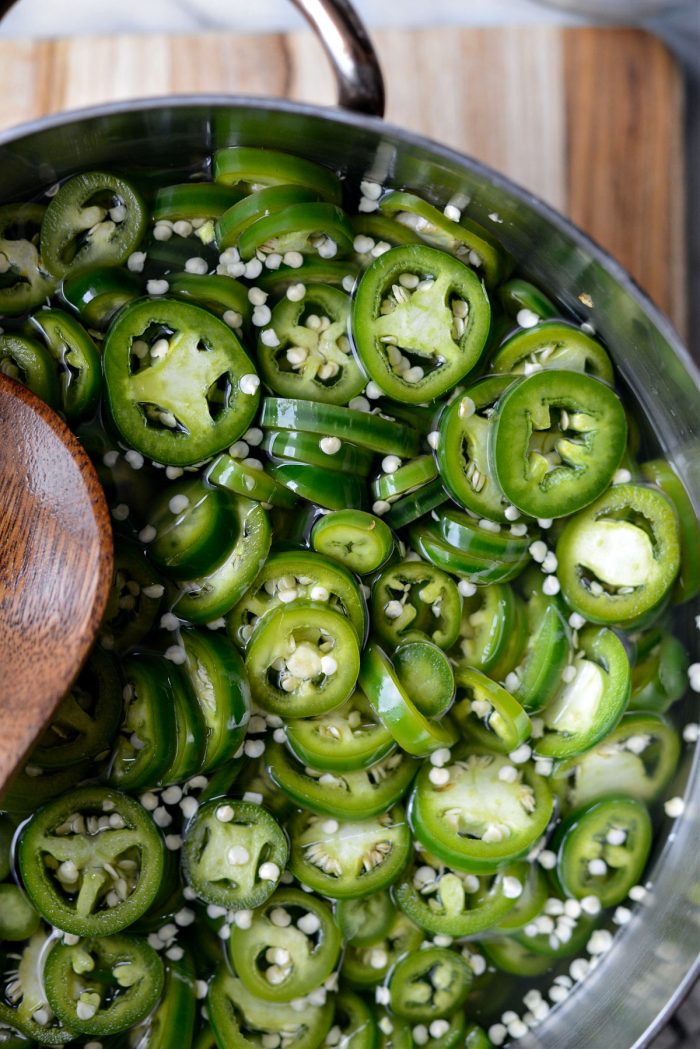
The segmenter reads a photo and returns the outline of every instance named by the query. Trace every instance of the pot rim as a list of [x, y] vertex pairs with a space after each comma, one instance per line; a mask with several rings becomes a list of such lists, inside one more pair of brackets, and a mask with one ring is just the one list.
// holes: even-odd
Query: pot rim
[[[86, 120], [106, 118], [138, 111], [193, 108], [266, 110], [331, 121], [364, 130], [369, 129], [406, 145], [429, 150], [438, 158], [454, 165], [465, 166], [539, 213], [548, 223], [570, 238], [605, 270], [640, 306], [680, 360], [700, 396], [700, 369], [670, 320], [620, 263], [570, 219], [533, 193], [479, 160], [427, 137], [408, 130], [378, 117], [327, 106], [287, 100], [278, 97], [210, 94], [180, 94], [114, 101], [50, 114], [0, 131], [0, 149], [19, 139]], [[632, 1049], [645, 1049], [681, 1004], [700, 975], [700, 953], [652, 1023]], [[690, 775], [694, 776], [700, 763], [700, 748], [696, 748]]]

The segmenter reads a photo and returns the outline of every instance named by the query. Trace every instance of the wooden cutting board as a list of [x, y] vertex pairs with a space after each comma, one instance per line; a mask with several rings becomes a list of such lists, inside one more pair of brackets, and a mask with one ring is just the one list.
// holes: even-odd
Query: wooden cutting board
[[[643, 32], [625, 29], [511, 26], [498, 28], [391, 30], [374, 33], [387, 84], [387, 119], [452, 146], [499, 169], [569, 215], [622, 262], [684, 333], [686, 328], [683, 130], [683, 82], [678, 66], [663, 44]], [[114, 36], [51, 41], [9, 40], [0, 41], [0, 126], [7, 126], [48, 113], [109, 100], [174, 93], [223, 92], [282, 96], [329, 105], [334, 102], [334, 84], [319, 45], [307, 31], [278, 35]]]

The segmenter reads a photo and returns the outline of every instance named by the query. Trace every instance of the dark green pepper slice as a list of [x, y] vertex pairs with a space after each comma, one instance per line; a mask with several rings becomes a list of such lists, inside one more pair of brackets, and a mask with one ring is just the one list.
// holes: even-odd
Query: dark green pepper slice
[[434, 783], [427, 766], [420, 771], [409, 802], [409, 817], [416, 837], [427, 850], [452, 867], [471, 873], [489, 873], [525, 855], [544, 831], [552, 814], [553, 802], [549, 785], [529, 764], [518, 766], [515, 776], [506, 780], [498, 775], [510, 763], [506, 757], [468, 747], [443, 768], [448, 778]]
[[593, 504], [567, 522], [557, 543], [558, 575], [564, 597], [574, 610], [594, 623], [634, 626], [661, 604], [671, 589], [678, 573], [680, 561], [679, 531], [675, 512], [667, 497], [657, 489], [641, 485], [622, 484], [614, 486]]
[[40, 204], [25, 203], [0, 206], [0, 312], [6, 316], [17, 316], [36, 306], [52, 294], [56, 282], [46, 269], [38, 252], [39, 233], [46, 209]]
[[170, 485], [157, 496], [149, 513], [149, 531], [155, 533], [148, 543], [148, 557], [170, 577], [181, 578], [208, 572], [219, 560], [222, 546], [231, 540], [235, 532], [236, 522], [228, 494], [204, 484], [199, 477], [183, 477]]
[[334, 1009], [331, 997], [322, 1006], [307, 1004], [302, 1012], [283, 1002], [273, 1002], [251, 993], [241, 980], [229, 972], [226, 966], [221, 965], [211, 984], [208, 999], [208, 1010], [218, 1049], [253, 1049], [263, 1044], [261, 1039], [268, 1035], [284, 1036], [287, 1049], [319, 1049], [331, 1026]]
[[612, 363], [603, 347], [579, 328], [560, 321], [549, 321], [517, 332], [501, 345], [490, 363], [491, 370], [500, 373], [531, 374], [537, 370], [559, 369], [564, 371], [585, 373], [612, 385], [614, 380]]
[[508, 584], [493, 584], [486, 587], [476, 588], [474, 595], [463, 597], [462, 614], [459, 636], [449, 656], [458, 663], [464, 662], [469, 666], [488, 674], [498, 680], [503, 680], [512, 666], [502, 669], [504, 657], [516, 630], [519, 599]]
[[271, 553], [242, 599], [232, 610], [227, 619], [227, 627], [230, 638], [242, 649], [246, 647], [261, 617], [277, 606], [299, 600], [327, 604], [329, 609], [340, 612], [348, 618], [360, 644], [364, 643], [367, 626], [367, 609], [356, 579], [347, 569], [322, 555], [305, 550], [290, 550]]
[[392, 503], [404, 496], [421, 488], [435, 479], [438, 471], [432, 456], [424, 455], [409, 461], [392, 472], [383, 472], [372, 481], [372, 494], [375, 499]]
[[522, 589], [526, 597], [527, 642], [521, 659], [512, 672], [517, 679], [513, 684], [509, 681], [510, 689], [518, 700], [529, 711], [537, 710], [549, 703], [557, 693], [571, 653], [571, 632], [560, 600], [555, 596], [546, 595], [543, 591], [544, 576], [534, 569], [524, 575]]
[[222, 319], [238, 336], [247, 331], [252, 313], [252, 307], [248, 298], [248, 289], [238, 281], [226, 275], [215, 275], [184, 273], [168, 274], [169, 293], [184, 301], [206, 309]]
[[143, 294], [142, 282], [137, 275], [124, 269], [113, 266], [106, 266], [81, 270], [65, 278], [62, 285], [62, 294], [66, 301], [76, 310], [84, 324], [90, 329], [105, 331], [120, 310]]
[[18, 843], [18, 860], [24, 886], [34, 905], [48, 922], [65, 931], [81, 936], [107, 935], [121, 931], [146, 912], [158, 893], [164, 864], [164, 845], [157, 828], [140, 804], [127, 796], [109, 788], [87, 786], [69, 793], [41, 808], [24, 827]]
[[114, 422], [128, 444], [153, 460], [177, 466], [194, 464], [226, 448], [247, 430], [257, 410], [259, 379], [235, 334], [225, 323], [207, 311], [174, 299], [140, 300], [125, 308], [109, 330], [104, 347], [104, 368], [107, 400]]
[[356, 350], [364, 368], [384, 393], [400, 402], [418, 404], [440, 397], [476, 366], [486, 342], [490, 323], [490, 305], [481, 282], [466, 265], [432, 248], [419, 245], [392, 248], [377, 258], [363, 274], [353, 300], [352, 329]]
[[290, 720], [286, 726], [287, 742], [292, 752], [301, 763], [314, 769], [338, 773], [365, 769], [387, 757], [396, 747], [393, 736], [378, 718], [365, 696], [358, 690], [340, 707], [317, 717]]
[[172, 221], [198, 219], [217, 219], [242, 198], [244, 192], [230, 186], [209, 182], [189, 182], [164, 187], [157, 190], [153, 203], [152, 214], [155, 222], [165, 220]]
[[47, 955], [44, 970], [44, 982], [48, 1001], [57, 1017], [71, 1030], [87, 1035], [106, 1036], [126, 1031], [142, 1020], [153, 1008], [159, 1000], [164, 985], [164, 973], [162, 961], [154, 949], [142, 940], [131, 936], [115, 935], [85, 941], [75, 945], [55, 943]]
[[205, 727], [204, 753], [201, 762], [201, 773], [208, 773], [235, 754], [245, 737], [249, 719], [250, 703], [250, 691], [244, 664], [238, 652], [225, 637], [219, 634], [195, 629], [183, 629], [180, 634], [180, 642], [187, 656], [181, 670], [187, 677], [190, 689], [197, 701]]
[[617, 725], [628, 703], [631, 687], [631, 671], [625, 647], [614, 632], [606, 628], [589, 628], [579, 633], [579, 648], [572, 678], [564, 683], [555, 698], [541, 711], [546, 733], [537, 741], [536, 750], [537, 755], [561, 759], [585, 752], [605, 738]]
[[417, 520], [424, 515], [447, 501], [447, 495], [440, 479], [436, 479], [394, 502], [386, 516], [387, 523], [394, 529], [398, 529]]
[[510, 269], [510, 262], [497, 240], [480, 225], [465, 217], [456, 222], [447, 217], [437, 208], [412, 193], [393, 191], [382, 197], [380, 207], [382, 212], [393, 217], [398, 222], [404, 224], [421, 238], [436, 249], [449, 252], [478, 270], [483, 269], [484, 279], [489, 286], [500, 282]]
[[420, 713], [429, 718], [439, 718], [449, 709], [455, 694], [455, 678], [449, 658], [438, 646], [429, 641], [420, 638], [401, 643], [393, 653], [393, 667], [399, 682]]
[[334, 1017], [334, 1028], [340, 1032], [340, 1040], [337, 1044], [345, 1049], [376, 1049], [378, 1038], [378, 1028], [370, 1008], [363, 999], [351, 991], [344, 989], [336, 996], [336, 1011]]
[[249, 194], [234, 204], [221, 215], [216, 225], [216, 241], [219, 249], [231, 248], [236, 246], [242, 233], [257, 220], [284, 209], [292, 204], [312, 203], [319, 201], [319, 194], [314, 190], [294, 185], [272, 185]]
[[239, 186], [250, 192], [270, 186], [299, 186], [310, 189], [334, 203], [340, 203], [340, 185], [337, 175], [327, 168], [303, 157], [271, 149], [233, 146], [216, 152], [213, 159], [213, 174], [216, 182], [229, 186]]
[[609, 484], [624, 452], [627, 433], [626, 418], [620, 400], [611, 388], [588, 375], [548, 369], [516, 380], [500, 398], [489, 435], [489, 452], [500, 487], [511, 503], [524, 513], [537, 518], [557, 518], [574, 513], [594, 501]]
[[243, 260], [252, 259], [259, 252], [266, 255], [293, 252], [313, 256], [317, 254], [322, 258], [331, 258], [349, 254], [352, 248], [352, 230], [343, 210], [332, 203], [314, 203], [292, 204], [256, 220], [243, 231], [238, 240], [238, 249]]
[[457, 698], [454, 714], [463, 730], [479, 744], [500, 752], [509, 753], [515, 750], [531, 736], [531, 720], [516, 698], [508, 691], [480, 671], [467, 666], [460, 666], [456, 672]]
[[[269, 1002], [289, 1002], [318, 988], [329, 977], [337, 962], [341, 946], [341, 937], [328, 905], [318, 898], [294, 888], [281, 888], [264, 904], [255, 910], [250, 928], [234, 927], [230, 940], [230, 956], [236, 972], [249, 992]], [[279, 961], [260, 963], [271, 949], [278, 952]]]
[[507, 523], [506, 511], [510, 504], [501, 491], [489, 458], [488, 449], [494, 406], [513, 381], [511, 376], [491, 376], [468, 388], [463, 395], [451, 401], [441, 415], [435, 452], [442, 482], [449, 493], [458, 504], [480, 517], [502, 523]]
[[339, 510], [320, 517], [314, 525], [311, 535], [311, 544], [316, 551], [340, 562], [353, 572], [363, 575], [376, 571], [387, 561], [394, 547], [394, 538], [390, 528], [377, 516], [358, 510]]
[[324, 467], [318, 467], [302, 463], [279, 461], [269, 466], [269, 471], [272, 477], [291, 492], [319, 506], [333, 510], [341, 509], [346, 507], [361, 508], [366, 504], [366, 492], [362, 479], [350, 474], [329, 471]]
[[25, 386], [54, 410], [60, 406], [60, 390], [54, 362], [45, 348], [37, 340], [12, 333], [0, 335], [0, 372]]
[[483, 557], [471, 552], [465, 551], [443, 539], [439, 522], [431, 521], [426, 523], [417, 523], [412, 526], [409, 533], [411, 545], [420, 556], [443, 571], [459, 576], [475, 585], [485, 585], [509, 581], [521, 574], [529, 561], [529, 556], [526, 552], [519, 560], [509, 561], [495, 556]]
[[652, 839], [652, 825], [645, 806], [633, 798], [612, 795], [602, 798], [571, 814], [558, 828], [552, 844], [557, 853], [556, 873], [563, 890], [577, 899], [596, 894], [605, 908], [621, 903], [627, 895], [631, 887], [640, 881], [649, 853]]
[[457, 741], [457, 733], [453, 724], [448, 720], [438, 722], [425, 717], [407, 694], [389, 658], [377, 644], [370, 642], [363, 653], [358, 680], [374, 711], [402, 749], [407, 753], [417, 756], [425, 756], [438, 749], [451, 746]]
[[461, 615], [461, 599], [455, 583], [446, 573], [435, 567], [419, 561], [406, 561], [387, 567], [374, 582], [371, 597], [372, 624], [379, 640], [392, 650], [401, 642], [423, 635], [443, 649], [449, 649], [458, 637]]
[[322, 603], [297, 599], [287, 604], [279, 604], [268, 612], [258, 624], [246, 652], [246, 664], [253, 702], [270, 713], [290, 718], [322, 714], [339, 706], [347, 700], [353, 691], [360, 666], [360, 659], [356, 635], [351, 624], [345, 616]]
[[225, 489], [238, 495], [264, 503], [266, 507], [279, 506], [288, 508], [296, 505], [298, 501], [297, 496], [279, 483], [263, 468], [263, 464], [257, 459], [257, 467], [250, 461], [246, 463], [225, 453], [221, 453], [207, 469], [205, 476], [208, 483], [218, 488]]
[[399, 960], [391, 972], [388, 983], [392, 1011], [401, 1017], [414, 1021], [430, 1021], [450, 1014], [462, 1006], [467, 998], [473, 979], [472, 969], [461, 955], [449, 948], [431, 947], [406, 956]]
[[419, 454], [420, 434], [406, 426], [374, 414], [353, 409], [301, 400], [268, 398], [263, 401], [261, 424], [266, 428], [305, 431], [347, 440], [376, 452], [410, 457]]
[[509, 316], [516, 318], [520, 311], [525, 309], [534, 314], [543, 320], [547, 320], [557, 315], [557, 309], [553, 302], [537, 287], [533, 284], [520, 278], [512, 278], [498, 288], [498, 296], [501, 306]]
[[290, 869], [299, 882], [325, 897], [340, 899], [363, 897], [387, 887], [398, 877], [409, 859], [412, 849], [411, 833], [401, 808], [397, 807], [377, 816], [363, 820], [342, 821], [300, 810], [293, 816], [289, 826], [291, 842]]
[[87, 172], [75, 176], [64, 183], [48, 205], [41, 227], [41, 254], [47, 269], [56, 277], [60, 278], [79, 269], [106, 264], [118, 265], [124, 263], [142, 239], [147, 223], [147, 212], [143, 201], [136, 189], [127, 181], [114, 175], [100, 172]]
[[243, 596], [265, 563], [271, 545], [271, 528], [267, 514], [260, 504], [241, 497], [231, 496], [236, 522], [236, 532], [229, 545], [224, 548], [222, 559], [210, 571], [181, 584], [179, 594], [174, 598], [173, 609], [179, 617], [194, 623], [209, 623], [226, 614]]
[[149, 633], [155, 622], [161, 607], [164, 588], [152, 566], [137, 546], [121, 539], [116, 550], [113, 583], [108, 599], [101, 637], [102, 646], [121, 654], [137, 644]]
[[393, 754], [364, 769], [339, 773], [311, 769], [298, 764], [281, 744], [274, 743], [267, 746], [265, 754], [267, 770], [271, 779], [295, 804], [320, 814], [346, 820], [362, 820], [379, 815], [401, 800], [417, 770], [416, 761], [400, 753]]
[[177, 668], [162, 657], [153, 653], [135, 653], [124, 659], [123, 672], [126, 683], [124, 691], [124, 715], [119, 735], [115, 739], [110, 766], [109, 779], [115, 786], [132, 791], [154, 787], [163, 781], [176, 757], [177, 741], [177, 725], [173, 692], [174, 673]]
[[185, 879], [201, 899], [229, 910], [251, 909], [262, 905], [273, 893], [286, 866], [289, 850], [285, 836], [275, 819], [261, 806], [251, 802], [231, 800], [224, 797], [209, 801], [201, 806], [187, 828], [183, 849], [183, 868]]
[[[361, 392], [367, 381], [353, 356], [347, 333], [349, 310], [349, 298], [342, 290], [320, 284], [304, 287], [303, 297], [285, 297], [274, 307], [269, 328], [258, 338], [257, 357], [263, 379], [275, 393], [283, 397], [300, 397], [319, 402], [343, 405]], [[276, 342], [272, 346], [266, 332], [272, 329]]]
[[[544, 954], [538, 954], [521, 944], [513, 937], [503, 937], [485, 940], [479, 944], [485, 956], [500, 972], [509, 974], [519, 977], [536, 977], [542, 975], [550, 970], [553, 964], [552, 958]], [[482, 1044], [484, 1049], [491, 1049], [491, 1043], [487, 1041]]]
[[394, 914], [389, 930], [380, 940], [368, 945], [350, 945], [346, 949], [343, 961], [342, 975], [356, 988], [370, 988], [383, 982], [396, 961], [407, 954], [418, 951], [424, 939], [424, 933], [400, 911]]
[[320, 438], [313, 434], [287, 430], [267, 430], [261, 445], [275, 462], [282, 460], [308, 464], [327, 470], [366, 476], [370, 471], [374, 457], [370, 451], [346, 441]]

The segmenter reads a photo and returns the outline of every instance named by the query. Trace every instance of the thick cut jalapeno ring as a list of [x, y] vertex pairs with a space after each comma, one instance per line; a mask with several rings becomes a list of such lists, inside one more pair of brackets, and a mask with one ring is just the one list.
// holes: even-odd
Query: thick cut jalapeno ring
[[225, 453], [221, 453], [206, 470], [206, 480], [215, 487], [229, 491], [249, 499], [256, 500], [269, 506], [294, 507], [299, 500], [296, 495], [277, 481], [263, 467], [259, 459], [256, 466], [252, 462], [246, 463]]
[[382, 937], [371, 944], [366, 945], [350, 945], [346, 950], [343, 962], [343, 973], [351, 985], [359, 989], [370, 988], [382, 983], [398, 959], [419, 949], [425, 938], [423, 932], [400, 911], [395, 913], [388, 929]]
[[499, 523], [507, 523], [506, 511], [510, 504], [500, 487], [489, 457], [488, 448], [494, 408], [500, 397], [512, 384], [513, 376], [491, 376], [467, 388], [462, 395], [450, 401], [441, 414], [435, 453], [442, 482], [452, 498], [461, 506], [482, 518]]
[[486, 587], [477, 588], [473, 596], [463, 597], [462, 614], [459, 636], [450, 652], [451, 658], [458, 664], [463, 662], [468, 666], [482, 671], [497, 680], [503, 680], [512, 667], [512, 663], [503, 661], [517, 628], [519, 619], [522, 614], [518, 608], [519, 599], [508, 584], [492, 584]]
[[533, 284], [520, 278], [512, 278], [500, 286], [498, 290], [498, 297], [503, 308], [508, 315], [516, 319], [521, 310], [526, 309], [543, 320], [547, 320], [557, 315], [557, 308], [548, 296], [539, 288]]
[[199, 478], [185, 477], [171, 484], [156, 499], [149, 513], [150, 533], [154, 536], [147, 544], [148, 557], [163, 571], [178, 579], [209, 571], [219, 559], [222, 546], [234, 536], [236, 523], [232, 502], [226, 493], [203, 484]]
[[31, 329], [39, 335], [55, 363], [59, 379], [61, 409], [70, 423], [94, 413], [101, 387], [100, 358], [94, 342], [79, 322], [62, 310], [54, 309], [41, 309], [34, 314], [30, 323]]
[[422, 714], [405, 690], [394, 667], [388, 657], [376, 643], [370, 641], [362, 656], [359, 677], [359, 684], [377, 715], [404, 752], [418, 756], [424, 756], [440, 748], [453, 746], [457, 739], [457, 731], [449, 720], [442, 722], [434, 721]]
[[567, 894], [579, 899], [588, 895], [598, 895], [603, 907], [615, 906], [624, 900], [632, 886], [639, 881], [651, 848], [652, 826], [646, 807], [634, 798], [608, 795], [571, 814], [558, 828], [552, 844], [557, 853], [556, 875], [563, 889]]
[[387, 395], [401, 402], [416, 404], [435, 399], [450, 389], [475, 367], [484, 348], [490, 324], [489, 300], [478, 277], [463, 263], [427, 246], [409, 245], [391, 249], [375, 259], [362, 276], [353, 301], [352, 330], [357, 353], [367, 373]]
[[303, 255], [326, 257], [349, 254], [352, 247], [352, 231], [344, 212], [337, 206], [326, 202], [289, 205], [255, 221], [244, 230], [237, 241], [241, 259], [252, 259], [259, 254], [286, 254], [290, 252], [297, 252]]
[[200, 307], [172, 299], [150, 299], [133, 302], [121, 312], [108, 332], [104, 347], [104, 371], [108, 404], [113, 419], [124, 440], [150, 458], [176, 467], [197, 463], [226, 448], [247, 430], [257, 410], [259, 381], [252, 364], [230, 326]]
[[177, 726], [173, 688], [173, 679], [178, 670], [161, 656], [154, 653], [133, 653], [123, 662], [124, 686], [124, 711], [119, 733], [114, 740], [109, 771], [110, 782], [116, 787], [127, 790], [141, 790], [154, 787], [163, 782], [175, 758], [177, 743]]
[[291, 204], [313, 203], [319, 200], [319, 194], [313, 190], [293, 185], [274, 185], [252, 192], [235, 203], [220, 216], [215, 226], [216, 242], [220, 250], [236, 247], [243, 232], [256, 221], [273, 213], [282, 210]]
[[683, 603], [695, 597], [700, 591], [700, 526], [695, 510], [681, 478], [670, 464], [660, 458], [643, 464], [641, 471], [644, 479], [660, 488], [675, 507], [680, 534], [681, 560], [679, 573], [673, 592], [673, 598], [676, 603]]
[[60, 403], [60, 394], [58, 378], [54, 362], [45, 347], [36, 338], [29, 338], [14, 333], [0, 335], [0, 372], [25, 386], [52, 408], [58, 408]]
[[62, 293], [67, 302], [73, 307], [86, 327], [92, 330], [105, 331], [118, 312], [126, 305], [141, 297], [143, 293], [142, 283], [135, 274], [113, 266], [105, 266], [87, 270], [81, 270], [64, 279], [62, 286]]
[[72, 272], [100, 264], [118, 265], [124, 262], [141, 241], [147, 225], [147, 212], [143, 201], [136, 189], [128, 182], [111, 174], [99, 172], [90, 172], [77, 175], [65, 182], [49, 203], [41, 226], [41, 253], [44, 264], [53, 276], [61, 278]]
[[[179, 1043], [190, 1047], [194, 1035], [197, 1001], [195, 994], [196, 980], [193, 959], [186, 952], [180, 960], [167, 959], [164, 989], [159, 1005], [136, 1028], [129, 1037], [136, 1047], [148, 1045], [148, 1049], [167, 1049]], [[217, 1049], [213, 1043], [210, 1049]], [[197, 1043], [199, 1049], [204, 1048]]]
[[670, 592], [679, 570], [680, 552], [678, 525], [673, 507], [662, 491], [642, 485], [621, 484], [614, 486], [592, 505], [567, 522], [557, 542], [558, 574], [564, 598], [574, 610], [594, 623], [634, 626], [660, 605]]
[[349, 312], [349, 298], [344, 292], [332, 287], [317, 284], [307, 288], [303, 298], [293, 300], [285, 296], [273, 309], [270, 324], [278, 343], [272, 347], [262, 332], [258, 341], [258, 359], [262, 377], [274, 392], [283, 397], [307, 398], [319, 402], [345, 405], [365, 387], [366, 379], [353, 356], [347, 332]]
[[515, 778], [502, 779], [499, 775], [502, 768], [510, 763], [506, 757], [476, 749], [466, 749], [460, 757], [455, 758], [445, 767], [449, 775], [447, 782], [433, 783], [426, 766], [420, 771], [410, 797], [408, 812], [415, 835], [424, 848], [455, 869], [473, 873], [490, 873], [526, 854], [548, 825], [553, 809], [553, 802], [549, 784], [528, 765], [517, 766]]
[[548, 369], [516, 380], [500, 399], [489, 436], [489, 453], [500, 487], [510, 502], [523, 513], [536, 518], [557, 518], [574, 513], [594, 501], [610, 483], [624, 452], [627, 434], [625, 413], [619, 398], [610, 387], [587, 375]]
[[158, 893], [164, 865], [164, 848], [160, 834], [150, 817], [138, 802], [115, 790], [88, 786], [69, 793], [40, 809], [23, 829], [18, 846], [18, 860], [24, 886], [33, 904], [47, 921], [63, 931], [82, 936], [108, 935], [122, 930], [144, 914]]
[[546, 595], [543, 591], [544, 576], [534, 570], [523, 575], [522, 590], [527, 600], [525, 615], [527, 623], [527, 635], [521, 657], [512, 671], [518, 681], [512, 688], [514, 696], [529, 711], [535, 711], [549, 703], [557, 692], [569, 661], [571, 650], [571, 632], [559, 597]]
[[212, 800], [201, 806], [187, 828], [183, 850], [183, 868], [186, 880], [200, 898], [209, 903], [231, 910], [251, 909], [260, 906], [272, 895], [286, 866], [289, 851], [286, 838], [274, 818], [261, 806], [251, 802], [231, 800], [224, 797]]
[[370, 473], [374, 457], [370, 451], [346, 441], [328, 443], [325, 439], [312, 434], [288, 430], [267, 430], [263, 436], [262, 446], [275, 463], [282, 461], [295, 462], [306, 464], [334, 472], [348, 473], [364, 477]]
[[246, 664], [252, 697], [256, 704], [271, 714], [292, 718], [322, 714], [339, 706], [348, 699], [354, 688], [360, 665], [360, 659], [356, 635], [348, 619], [340, 613], [319, 602], [296, 600], [288, 605], [278, 604], [261, 619], [246, 651]]
[[394, 921], [396, 910], [388, 891], [384, 890], [362, 896], [338, 900], [335, 906], [335, 919], [347, 943], [357, 947], [372, 945], [382, 939], [390, 929]]
[[405, 692], [419, 711], [428, 718], [439, 718], [448, 711], [454, 697], [455, 689], [455, 680], [451, 662], [447, 655], [436, 645], [426, 639], [417, 639], [401, 643], [393, 653], [393, 665], [396, 677]]
[[261, 421], [262, 426], [269, 429], [282, 429], [315, 433], [350, 441], [363, 447], [379, 453], [409, 456], [417, 455], [420, 447], [420, 435], [409, 426], [384, 417], [355, 409], [297, 399], [266, 397], [263, 402]]
[[401, 800], [418, 769], [417, 763], [411, 758], [401, 753], [392, 754], [364, 769], [345, 772], [335, 772], [316, 770], [298, 764], [282, 745], [275, 743], [267, 746], [265, 754], [267, 771], [272, 781], [297, 805], [319, 814], [346, 820], [361, 820], [379, 815]]
[[163, 187], [156, 192], [153, 204], [153, 218], [156, 223], [164, 220], [172, 222], [180, 220], [216, 219], [241, 199], [242, 191], [226, 185], [209, 182], [190, 182]]
[[530, 374], [535, 367], [547, 370], [554, 369], [588, 374], [609, 384], [613, 383], [613, 371], [612, 364], [604, 348], [595, 340], [576, 327], [558, 320], [548, 320], [531, 328], [519, 331], [504, 342], [491, 360], [491, 370], [498, 373]]
[[508, 561], [496, 554], [488, 557], [483, 557], [455, 546], [442, 537], [439, 522], [421, 523], [412, 526], [409, 533], [412, 546], [420, 556], [442, 570], [458, 576], [476, 585], [487, 585], [494, 583], [510, 581], [522, 573], [529, 560], [529, 555], [522, 556], [520, 560]]
[[181, 273], [168, 273], [169, 294], [184, 301], [206, 309], [222, 319], [239, 336], [248, 332], [252, 313], [252, 306], [249, 301], [245, 285], [227, 275], [219, 274], [194, 274], [187, 272]]
[[464, 1004], [473, 980], [473, 973], [467, 962], [458, 953], [442, 947], [430, 947], [400, 959], [390, 974], [388, 986], [391, 997], [391, 1008], [397, 1015], [417, 1022], [428, 1021], [448, 1015]]
[[376, 571], [387, 561], [394, 547], [394, 538], [390, 528], [379, 518], [361, 510], [339, 510], [320, 517], [314, 525], [311, 535], [311, 542], [314, 550], [338, 561], [352, 571], [364, 575]]
[[289, 1049], [319, 1049], [331, 1027], [334, 1014], [334, 1005], [330, 996], [323, 1005], [307, 1004], [302, 1012], [288, 1003], [279, 1001], [273, 1002], [250, 992], [241, 979], [231, 973], [225, 965], [220, 965], [211, 983], [207, 1006], [218, 1049], [249, 1049], [264, 1045], [262, 1038], [276, 1036], [281, 1040], [283, 1035]]
[[537, 741], [536, 751], [538, 755], [561, 759], [585, 752], [601, 741], [616, 727], [628, 703], [631, 687], [631, 675], [629, 662], [624, 645], [613, 631], [606, 628], [598, 629], [592, 627], [580, 632], [578, 658], [573, 662], [574, 676], [560, 687], [558, 694], [541, 712], [545, 730], [543, 737]]
[[47, 955], [44, 971], [44, 981], [48, 1000], [54, 1012], [68, 1029], [90, 1036], [107, 1036], [126, 1031], [142, 1020], [158, 1002], [164, 985], [163, 963], [154, 949], [142, 940], [124, 934], [87, 940], [75, 945], [56, 942]]
[[406, 864], [411, 854], [411, 833], [402, 810], [397, 807], [371, 819], [340, 822], [337, 820], [304, 811], [297, 812], [292, 818], [290, 825], [291, 848], [289, 868], [302, 885], [309, 886], [321, 895], [336, 899], [362, 897], [381, 890], [395, 880]]
[[392, 651], [400, 642], [419, 637], [425, 637], [443, 649], [449, 649], [458, 638], [461, 615], [461, 599], [456, 584], [449, 575], [434, 566], [418, 561], [405, 561], [387, 567], [375, 580], [371, 596], [372, 623], [378, 639]]
[[[288, 1002], [304, 996], [321, 985], [330, 975], [338, 959], [341, 945], [341, 937], [328, 905], [318, 898], [294, 888], [282, 888], [254, 912], [252, 923], [248, 929], [237, 927], [231, 932], [230, 955], [236, 972], [249, 992], [271, 1002]], [[271, 948], [284, 952], [278, 961], [270, 962], [267, 957]], [[307, 915], [314, 915], [313, 932], [303, 932]]]

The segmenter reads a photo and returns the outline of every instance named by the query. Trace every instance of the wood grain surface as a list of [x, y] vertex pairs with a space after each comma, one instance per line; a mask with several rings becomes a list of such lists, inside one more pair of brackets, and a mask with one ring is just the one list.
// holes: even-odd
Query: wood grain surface
[[0, 679], [3, 688], [0, 709], [0, 790], [70, 686], [94, 640], [105, 607], [112, 578], [112, 538], [107, 503], [95, 471], [79, 441], [51, 409], [18, 383], [0, 374]]
[[[567, 29], [546, 26], [380, 31], [374, 35], [387, 82], [388, 120], [450, 145], [497, 168], [568, 214], [621, 261], [684, 333], [686, 326], [683, 133], [683, 87], [680, 72], [663, 44], [643, 32], [626, 29], [594, 28]], [[285, 35], [116, 36], [68, 40], [0, 42], [0, 126], [8, 126], [47, 113], [110, 100], [175, 93], [225, 92], [280, 96], [330, 105], [336, 96], [332, 77], [316, 40], [307, 31]]]

